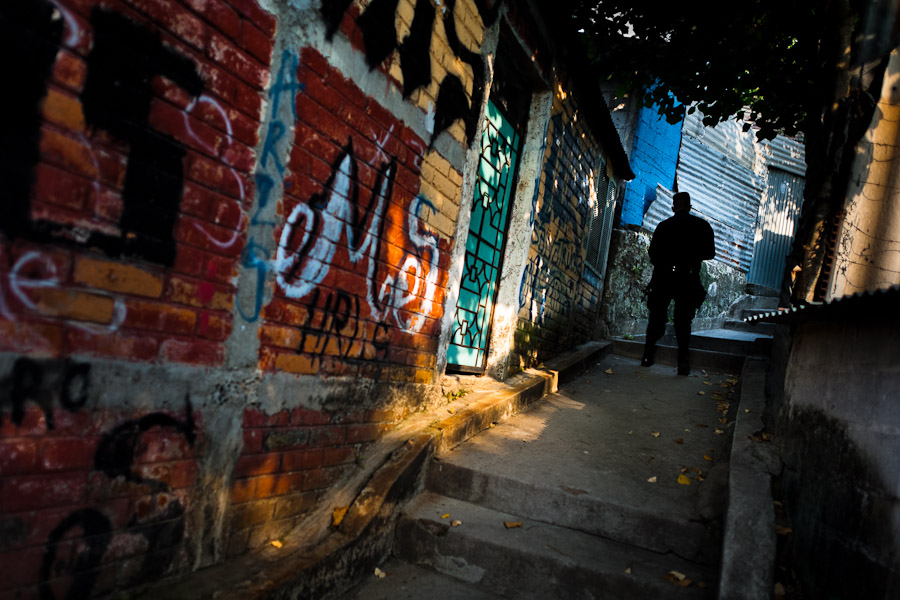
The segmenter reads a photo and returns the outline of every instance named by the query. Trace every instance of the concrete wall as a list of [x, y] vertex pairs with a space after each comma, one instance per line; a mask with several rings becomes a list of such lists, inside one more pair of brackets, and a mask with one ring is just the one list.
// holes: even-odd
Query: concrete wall
[[795, 332], [785, 379], [779, 436], [784, 464], [783, 493], [793, 526], [794, 565], [809, 597], [872, 598], [896, 598], [900, 592], [900, 546], [900, 452], [898, 389], [900, 385], [900, 347], [897, 343], [898, 320], [895, 313], [884, 318], [800, 324]]
[[[449, 318], [454, 310], [479, 148], [473, 146], [490, 87], [500, 27], [508, 28], [523, 57], [536, 54], [523, 40], [540, 39], [525, 8], [471, 0], [376, 2], [240, 0], [35, 0], [2, 4], [3, 54], [11, 58], [7, 103], [14, 115], [0, 143], [4, 188], [0, 219], [0, 534], [1, 596], [83, 597], [118, 590], [225, 561], [297, 530], [314, 540], [328, 525], [310, 517], [348, 503], [362, 485], [368, 448], [407, 415], [438, 403]], [[532, 201], [543, 155], [553, 84], [552, 56], [542, 51], [540, 60], [525, 62], [534, 90], [504, 270], [492, 351], [500, 365], [512, 348], [520, 286], [531, 246]], [[584, 169], [580, 157], [564, 156], [554, 169]], [[574, 306], [584, 294], [580, 286], [560, 290]]]

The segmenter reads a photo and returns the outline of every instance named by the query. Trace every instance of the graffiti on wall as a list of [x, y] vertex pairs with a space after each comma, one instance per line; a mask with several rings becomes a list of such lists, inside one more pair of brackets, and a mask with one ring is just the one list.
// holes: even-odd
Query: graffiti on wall
[[[368, 65], [373, 69], [379, 67], [394, 51], [398, 51], [403, 81], [403, 95], [408, 98], [417, 88], [429, 85], [432, 81], [431, 62], [431, 50], [436, 11], [431, 0], [416, 0], [414, 14], [409, 33], [403, 40], [399, 41], [395, 22], [398, 0], [372, 0], [355, 21], [362, 34]], [[475, 138], [478, 115], [485, 95], [485, 64], [480, 54], [470, 50], [460, 41], [456, 24], [456, 0], [445, 0], [442, 21], [448, 44], [455, 57], [472, 68], [473, 78], [471, 102], [461, 79], [456, 74], [446, 73], [439, 84], [435, 110], [433, 139], [459, 119], [463, 121], [467, 138], [471, 144]], [[345, 13], [352, 4], [351, 0], [323, 0], [322, 13], [327, 25], [327, 33], [329, 40], [339, 28]], [[487, 0], [473, 0], [484, 27], [489, 27], [496, 19], [501, 1], [497, 0], [489, 7]]]
[[257, 241], [257, 235], [265, 235], [276, 223], [262, 216], [271, 203], [276, 181], [275, 177], [283, 179], [285, 167], [278, 155], [277, 147], [288, 131], [288, 126], [279, 118], [279, 111], [282, 101], [290, 102], [294, 119], [297, 118], [295, 96], [306, 87], [296, 79], [299, 66], [299, 59], [296, 53], [286, 50], [282, 54], [281, 63], [276, 80], [269, 90], [270, 106], [269, 125], [266, 132], [261, 155], [255, 175], [256, 188], [258, 196], [257, 207], [250, 221], [251, 234], [241, 256], [241, 263], [244, 268], [254, 270], [256, 279], [253, 308], [249, 310], [242, 306], [238, 297], [238, 310], [243, 319], [251, 323], [258, 319], [263, 304], [266, 278], [269, 271], [270, 253], [263, 244]]
[[[103, 475], [107, 487], [101, 479], [92, 479], [90, 495], [102, 504], [77, 508], [53, 526], [43, 543], [43, 553], [38, 574], [41, 598], [87, 598], [94, 588], [107, 552], [118, 536], [120, 546], [127, 540], [141, 539], [146, 550], [139, 567], [128, 576], [134, 582], [152, 580], [162, 575], [174, 560], [185, 532], [185, 506], [165, 478], [174, 476], [167, 469], [156, 470], [140, 458], [153, 444], [149, 438], [174, 436], [168, 439], [182, 438], [188, 448], [193, 448], [198, 436], [190, 396], [186, 395], [184, 401], [184, 417], [155, 412], [122, 422], [101, 435], [92, 452], [92, 472]], [[61, 438], [53, 437], [56, 405], [73, 414], [83, 412], [90, 392], [91, 365], [70, 360], [50, 359], [39, 360], [22, 357], [16, 360], [9, 375], [0, 381], [0, 399], [11, 403], [11, 421], [16, 428], [23, 425], [27, 403], [36, 404], [44, 418], [48, 445]], [[113, 491], [109, 498], [118, 497], [122, 481], [132, 484], [127, 493], [132, 497], [131, 512], [124, 523], [115, 524], [111, 516], [112, 506], [103, 502], [105, 486]], [[18, 476], [9, 491], [46, 482], [42, 472], [13, 470]], [[16, 528], [21, 529], [20, 539], [27, 539], [27, 525], [13, 525], [20, 520], [18, 508], [4, 517], [3, 529]], [[80, 443], [89, 447], [93, 443], [87, 435]], [[65, 480], [53, 484], [57, 490], [66, 485]], [[62, 439], [71, 439], [72, 431], [66, 430]], [[178, 488], [190, 485], [184, 476]], [[22, 505], [29, 512], [39, 507]]]
[[[371, 318], [379, 322], [391, 321], [404, 332], [419, 332], [431, 311], [436, 289], [440, 255], [436, 235], [425, 228], [422, 211], [435, 209], [425, 198], [418, 197], [409, 204], [407, 219], [408, 235], [414, 250], [406, 252], [398, 270], [391, 274], [382, 260], [382, 245], [385, 239], [385, 212], [392, 196], [396, 166], [393, 160], [383, 164], [377, 172], [372, 194], [365, 205], [361, 203], [357, 160], [353, 155], [352, 143], [348, 145], [335, 161], [324, 192], [296, 205], [288, 217], [280, 239], [276, 259], [276, 279], [288, 298], [302, 298], [313, 292], [331, 271], [341, 240], [346, 240], [344, 259], [351, 265], [364, 265], [366, 275], [366, 300]], [[344, 301], [346, 311], [357, 304]]]
[[11, 140], [3, 154], [25, 147], [28, 164], [23, 164], [13, 189], [19, 192], [15, 202], [4, 203], [0, 229], [9, 237], [23, 237], [45, 242], [64, 240], [100, 249], [110, 256], [132, 256], [163, 265], [171, 265], [176, 257], [173, 229], [182, 197], [184, 146], [177, 140], [149, 127], [152, 93], [151, 80], [156, 76], [165, 76], [194, 99], [201, 95], [203, 84], [191, 61], [163, 45], [158, 36], [121, 15], [98, 7], [92, 9], [90, 21], [93, 32], [93, 46], [87, 60], [87, 74], [81, 96], [85, 124], [130, 145], [122, 195], [122, 211], [117, 224], [120, 232], [91, 231], [43, 219], [33, 220], [28, 200], [34, 172], [40, 157], [40, 101], [47, 93], [46, 81], [56, 60], [62, 33], [62, 21], [52, 18], [57, 6], [43, 0], [9, 9], [21, 12], [13, 18], [24, 20], [49, 43], [41, 46], [42, 52], [33, 52], [34, 45], [27, 35], [6, 42], [14, 47], [3, 49], [7, 56], [30, 56], [28, 67], [35, 70], [25, 78], [29, 82], [40, 76], [40, 83], [31, 86], [31, 93], [12, 95], [20, 114], [28, 115], [27, 123], [13, 129], [18, 138]]
[[567, 319], [572, 312], [574, 291], [584, 269], [584, 252], [588, 241], [587, 230], [590, 224], [590, 209], [597, 200], [594, 188], [594, 166], [599, 158], [595, 150], [584, 146], [570, 119], [564, 120], [564, 112], [557, 112], [551, 119], [543, 170], [543, 192], [532, 216], [532, 247], [520, 287], [520, 308], [528, 308], [530, 321], [541, 326], [548, 317]]

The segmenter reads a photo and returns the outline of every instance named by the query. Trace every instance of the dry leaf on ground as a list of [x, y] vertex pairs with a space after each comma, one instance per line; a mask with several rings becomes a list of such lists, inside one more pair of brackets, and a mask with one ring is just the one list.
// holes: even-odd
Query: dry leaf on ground
[[656, 483], [657, 481], [657, 476], [649, 477], [647, 481], [650, 483]]
[[683, 474], [679, 474], [677, 480], [678, 483], [682, 485], [691, 485], [691, 480]]
[[380, 579], [382, 579], [386, 577], [387, 573], [380, 569], [380, 568], [376, 567], [374, 571], [374, 575]]
[[683, 438], [679, 438], [674, 441], [678, 444], [683, 444]]
[[504, 525], [507, 529], [520, 528], [523, 526], [523, 523], [519, 521], [504, 521]]
[[705, 392], [703, 391], [698, 391], [697, 394], [703, 396], [705, 395]]
[[332, 520], [332, 526], [335, 527], [339, 526], [347, 512], [350, 506], [345, 506], [343, 507], [336, 507], [333, 509]]
[[450, 514], [448, 513], [446, 513], [441, 516], [441, 519], [446, 519], [450, 517]]
[[717, 435], [721, 435], [725, 433], [724, 430], [716, 428], [715, 430], [715, 434]]
[[707, 385], [713, 385], [712, 382], [708, 381], [703, 381], [702, 384]]
[[452, 527], [457, 527], [463, 524], [461, 520], [451, 520], [451, 522], [450, 523]]
[[605, 373], [609, 375], [610, 375], [614, 374], [613, 370], [610, 367], [603, 372]]
[[704, 455], [704, 457], [703, 458], [708, 461], [713, 461], [713, 459], [712, 457], [708, 455]]
[[275, 540], [271, 542], [271, 545], [277, 548], [281, 548], [283, 547], [283, 543], [282, 542], [278, 540]]
[[786, 527], [777, 524], [775, 530], [777, 535], [787, 535], [792, 533], [792, 528]]
[[707, 424], [699, 423], [695, 426], [702, 428], [707, 428], [708, 426]]
[[654, 432], [650, 434], [650, 435], [656, 438], [659, 438], [661, 434], [658, 432]]
[[671, 571], [664, 577], [669, 581], [679, 587], [686, 587], [691, 585], [692, 580], [688, 578], [683, 574], [676, 571]]

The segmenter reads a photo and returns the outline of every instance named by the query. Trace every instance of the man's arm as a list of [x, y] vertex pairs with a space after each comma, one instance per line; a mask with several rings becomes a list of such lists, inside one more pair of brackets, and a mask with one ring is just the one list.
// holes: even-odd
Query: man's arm
[[714, 259], [716, 253], [714, 233], [712, 228], [707, 221], [703, 221], [705, 226], [704, 237], [702, 248], [702, 260]]

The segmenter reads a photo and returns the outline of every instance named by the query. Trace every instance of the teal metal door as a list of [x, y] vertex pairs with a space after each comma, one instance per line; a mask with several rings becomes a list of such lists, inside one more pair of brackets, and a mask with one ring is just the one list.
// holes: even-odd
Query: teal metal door
[[480, 373], [484, 371], [493, 312], [498, 285], [518, 159], [520, 139], [516, 129], [493, 102], [489, 100], [481, 138], [481, 155], [478, 167], [468, 236], [466, 243], [465, 262], [448, 352], [448, 367], [459, 372]]

